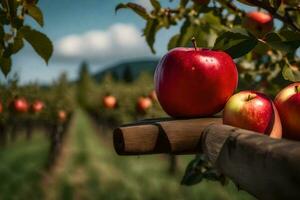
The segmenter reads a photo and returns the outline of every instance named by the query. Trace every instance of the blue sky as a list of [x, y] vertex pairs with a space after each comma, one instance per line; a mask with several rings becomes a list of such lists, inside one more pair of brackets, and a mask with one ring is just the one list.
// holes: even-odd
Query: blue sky
[[[50, 82], [58, 77], [61, 72], [66, 71], [70, 79], [76, 78], [79, 64], [83, 60], [89, 61], [91, 71], [96, 71], [109, 64], [117, 63], [127, 59], [159, 57], [166, 52], [166, 45], [168, 38], [177, 32], [177, 28], [168, 31], [164, 31], [160, 33], [156, 43], [157, 54], [152, 56], [142, 37], [140, 32], [144, 25], [144, 21], [130, 11], [122, 10], [115, 15], [114, 10], [116, 4], [127, 1], [119, 0], [39, 0], [39, 7], [43, 10], [45, 25], [43, 28], [39, 28], [31, 19], [27, 19], [27, 23], [47, 34], [54, 44], [54, 54], [47, 66], [42, 59], [38, 57], [29, 45], [28, 45], [18, 54], [13, 57], [13, 73], [9, 73], [11, 77], [16, 72], [19, 74], [21, 82], [24, 83], [35, 81], [42, 82]], [[132, 0], [141, 3], [147, 6], [149, 0]], [[99, 41], [93, 42], [102, 36], [102, 42]], [[71, 52], [79, 48], [78, 53]], [[85, 40], [91, 40], [87, 44]], [[74, 46], [77, 40], [78, 44]]]
[[[19, 75], [22, 83], [26, 83], [36, 81], [43, 83], [50, 82], [58, 77], [63, 71], [67, 72], [69, 78], [73, 79], [77, 77], [78, 67], [81, 61], [86, 60], [90, 63], [90, 69], [92, 72], [97, 71], [105, 66], [131, 59], [158, 57], [166, 53], [166, 45], [170, 37], [179, 31], [177, 27], [162, 31], [158, 34], [155, 46], [157, 53], [156, 55], [151, 54], [144, 40], [141, 36], [141, 31], [144, 26], [144, 21], [132, 12], [128, 10], [120, 10], [116, 16], [114, 10], [115, 6], [119, 3], [128, 1], [120, 0], [39, 0], [39, 7], [43, 10], [45, 25], [43, 28], [39, 28], [31, 19], [27, 19], [27, 23], [47, 34], [54, 44], [54, 54], [47, 66], [42, 59], [37, 56], [29, 45], [28, 45], [18, 54], [13, 57], [13, 73], [9, 73], [11, 77], [16, 71]], [[149, 0], [131, 0], [149, 7]], [[169, 1], [163, 0], [164, 4], [168, 4]], [[4, 80], [2, 76], [0, 74], [0, 79]]]

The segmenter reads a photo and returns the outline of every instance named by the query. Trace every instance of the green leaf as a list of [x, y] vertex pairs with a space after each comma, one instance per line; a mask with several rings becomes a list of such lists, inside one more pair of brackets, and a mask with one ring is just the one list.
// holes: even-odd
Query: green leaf
[[177, 34], [173, 36], [169, 41], [168, 46], [168, 50], [170, 50], [177, 47], [177, 42], [180, 36], [180, 34]]
[[156, 19], [151, 19], [147, 21], [146, 26], [144, 30], [144, 35], [146, 39], [146, 41], [152, 52], [153, 53], [155, 54], [156, 53], [153, 44], [154, 46], [155, 39], [155, 35], [159, 27], [159, 21]]
[[183, 24], [180, 30], [179, 38], [178, 38], [176, 46], [178, 47], [179, 46], [185, 46], [190, 42], [192, 37], [195, 37], [194, 32], [195, 26], [191, 24], [191, 20], [190, 22], [189, 18], [186, 18], [186, 19]]
[[194, 185], [201, 182], [204, 178], [203, 174], [201, 170], [202, 170], [202, 165], [203, 165], [205, 161], [203, 157], [201, 156], [197, 156], [196, 158], [189, 163], [185, 171], [185, 173], [181, 181], [181, 184], [184, 185]]
[[286, 29], [281, 31], [279, 32], [281, 33], [279, 33], [281, 37], [282, 37], [286, 40], [295, 41], [295, 40], [299, 40], [300, 38], [300, 33], [298, 32]]
[[283, 68], [282, 70], [282, 74], [285, 80], [290, 80], [288, 81], [296, 82], [300, 81], [300, 71], [298, 67], [289, 65], [290, 64], [286, 63]]
[[48, 37], [44, 34], [36, 30], [31, 29], [29, 26], [24, 26], [20, 30], [24, 36], [25, 40], [30, 43], [30, 44], [39, 56], [40, 56], [44, 59], [47, 64], [53, 52], [53, 47], [52, 43]]
[[155, 10], [160, 10], [161, 6], [158, 0], [150, 0], [151, 4]]
[[217, 38], [214, 46], [213, 49], [220, 50], [222, 50], [226, 52], [231, 55], [232, 58], [237, 58], [242, 56], [246, 54], [252, 50], [257, 44], [258, 42], [256, 38], [238, 33], [228, 32], [226, 32], [222, 34]]
[[2, 72], [5, 76], [6, 77], [9, 73], [11, 69], [12, 62], [10, 57], [6, 58], [8, 57], [1, 57], [0, 60], [0, 67]]
[[115, 12], [116, 12], [120, 9], [127, 8], [132, 10], [137, 14], [143, 18], [143, 19], [148, 20], [150, 17], [145, 8], [137, 4], [133, 3], [129, 3], [123, 4], [125, 3], [122, 3], [118, 4], [115, 8]]
[[206, 156], [203, 154], [195, 156], [195, 159], [190, 162], [187, 167], [184, 175], [181, 182], [182, 185], [194, 185], [200, 183], [203, 179], [214, 181], [220, 181], [223, 186], [227, 182], [226, 178], [215, 169], [208, 160]]
[[23, 36], [19, 31], [14, 39], [14, 41], [12, 45], [11, 46], [11, 53], [14, 54], [16, 53], [23, 48], [24, 44], [23, 40]]
[[270, 33], [265, 36], [265, 42], [274, 49], [279, 50], [285, 53], [290, 53], [295, 51], [300, 45], [300, 39], [299, 37], [295, 39], [295, 38], [288, 39], [282, 38], [279, 34], [275, 33]]
[[43, 26], [44, 25], [44, 21], [42, 12], [39, 7], [38, 7], [34, 5], [29, 5], [31, 6], [26, 6], [28, 13], [28, 15], [32, 17], [40, 26]]

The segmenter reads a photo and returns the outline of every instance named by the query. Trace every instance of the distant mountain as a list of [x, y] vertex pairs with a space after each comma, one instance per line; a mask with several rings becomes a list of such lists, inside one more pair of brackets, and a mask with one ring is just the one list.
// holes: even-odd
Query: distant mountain
[[153, 59], [151, 60], [141, 60], [128, 62], [124, 62], [111, 66], [109, 66], [97, 73], [93, 75], [93, 78], [97, 81], [101, 81], [104, 76], [109, 73], [111, 73], [112, 74], [114, 78], [121, 80], [128, 79], [134, 79], [138, 77], [138, 76], [141, 72], [145, 72], [154, 73], [156, 67], [158, 63], [158, 59]]

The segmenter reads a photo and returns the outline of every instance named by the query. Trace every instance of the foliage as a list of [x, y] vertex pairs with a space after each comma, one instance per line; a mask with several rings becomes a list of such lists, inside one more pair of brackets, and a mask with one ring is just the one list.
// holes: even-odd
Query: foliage
[[277, 21], [281, 21], [283, 24], [262, 37], [254, 36], [243, 27], [243, 23], [246, 13], [237, 3], [229, 0], [212, 0], [207, 4], [203, 1], [181, 0], [176, 8], [163, 7], [158, 1], [151, 1], [153, 9], [148, 11], [140, 5], [133, 3], [122, 3], [116, 6], [116, 11], [126, 8], [132, 10], [146, 21], [144, 31], [145, 38], [152, 52], [155, 53], [154, 44], [157, 32], [163, 29], [168, 29], [172, 26], [181, 26], [179, 33], [170, 38], [168, 49], [183, 46], [190, 46], [191, 37], [195, 37], [198, 45], [202, 47], [225, 51], [236, 59], [238, 69], [240, 73], [240, 77], [247, 80], [242, 82], [242, 88], [258, 89], [272, 92], [279, 85], [286, 84], [285, 80], [292, 81], [300, 81], [299, 60], [299, 55], [296, 51], [300, 45], [300, 10], [299, 2], [275, 0], [241, 1], [241, 3], [250, 2], [246, 4], [263, 10], [270, 13]]
[[[85, 101], [85, 109], [95, 116], [99, 122], [112, 126], [118, 126], [124, 123], [129, 123], [129, 122], [144, 118], [154, 118], [161, 117], [165, 116], [165, 115], [158, 102], [155, 100], [152, 101], [152, 107], [145, 113], [141, 113], [136, 109], [136, 105], [137, 101], [140, 96], [148, 96], [153, 89], [153, 75], [149, 73], [144, 73], [140, 74], [138, 78], [132, 82], [128, 82], [127, 77], [122, 77], [125, 79], [119, 80], [115, 80], [112, 75], [108, 73], [99, 84], [94, 84], [85, 90], [90, 91], [88, 97]], [[111, 109], [105, 108], [102, 102], [102, 98], [108, 94], [115, 96], [118, 102], [116, 109]]]
[[[36, 84], [31, 84], [20, 86], [18, 85], [18, 76], [8, 82], [10, 83], [6, 85], [0, 85], [0, 91], [1, 99], [0, 101], [3, 107], [3, 111], [1, 112], [0, 125], [4, 124], [6, 125], [13, 124], [16, 122], [21, 122], [34, 121], [37, 123], [46, 124], [56, 123], [58, 119], [58, 110], [64, 110], [67, 114], [71, 114], [75, 106], [73, 90], [67, 81], [66, 77], [63, 73], [60, 78], [52, 85], [48, 87], [42, 87]], [[39, 113], [34, 113], [30, 110], [26, 113], [16, 113], [10, 109], [10, 104], [15, 97], [24, 97], [28, 102], [30, 107], [34, 101], [37, 100], [44, 102], [45, 108]]]
[[84, 62], [81, 63], [79, 75], [79, 79], [77, 85], [77, 100], [80, 105], [84, 107], [88, 104], [89, 98], [86, 98], [91, 96], [93, 91], [90, 90], [92, 89], [94, 84], [95, 84], [91, 76], [90, 77], [89, 67], [88, 63], [84, 61]]
[[17, 53], [23, 48], [24, 44], [24, 40], [28, 42], [32, 46], [36, 53], [48, 63], [53, 51], [52, 43], [48, 37], [44, 34], [39, 31], [32, 28], [25, 23], [26, 17], [30, 17], [36, 21], [41, 27], [44, 25], [44, 21], [42, 12], [37, 4], [39, 0], [1, 0], [0, 3], [0, 68], [2, 72], [5, 76], [10, 72], [12, 64], [12, 56]]
[[200, 182], [204, 179], [215, 181], [218, 181], [222, 183], [222, 185], [226, 184], [228, 181], [225, 177], [216, 170], [209, 162], [204, 154], [200, 154], [195, 157], [195, 159], [190, 162], [186, 169], [185, 175], [182, 179], [181, 183], [184, 185], [192, 185], [196, 184]]

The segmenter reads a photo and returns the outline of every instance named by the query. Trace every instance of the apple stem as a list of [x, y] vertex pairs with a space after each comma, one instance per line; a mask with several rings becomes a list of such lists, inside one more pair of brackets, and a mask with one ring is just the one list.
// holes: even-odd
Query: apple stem
[[193, 45], [195, 49], [196, 52], [197, 50], [197, 45], [195, 37], [192, 37], [191, 40]]
[[251, 95], [249, 94], [248, 93], [247, 101], [250, 101], [251, 99]]
[[296, 94], [297, 93], [299, 93], [300, 92], [298, 88], [299, 88], [297, 84], [295, 87]]

